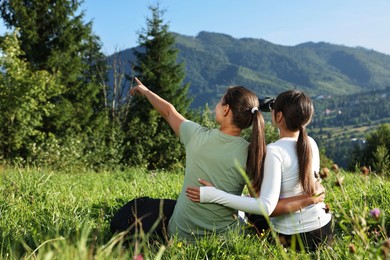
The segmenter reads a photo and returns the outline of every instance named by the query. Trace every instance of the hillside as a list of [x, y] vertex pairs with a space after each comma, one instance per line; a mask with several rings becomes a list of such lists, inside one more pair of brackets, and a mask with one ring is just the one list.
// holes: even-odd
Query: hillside
[[356, 152], [356, 148], [362, 148], [365, 144], [365, 138], [367, 133], [375, 130], [381, 124], [390, 123], [390, 86], [385, 89], [367, 91], [354, 94], [335, 96], [318, 96], [314, 98], [315, 115], [309, 127], [310, 134], [317, 142], [320, 147], [325, 149], [327, 156], [342, 167], [353, 169], [355, 163], [352, 159], [352, 153]]
[[[259, 97], [274, 96], [287, 89], [296, 88], [302, 89], [312, 96], [315, 104], [315, 115], [311, 128], [311, 132], [322, 147], [326, 149], [327, 155], [341, 165], [345, 167], [349, 164], [347, 156], [356, 144], [356, 140], [363, 140], [367, 131], [374, 129], [378, 124], [390, 122], [389, 110], [390, 68], [390, 56], [360, 47], [354, 48], [322, 42], [318, 43], [308, 42], [293, 46], [282, 46], [260, 39], [245, 38], [237, 39], [225, 34], [205, 32], [201, 32], [195, 37], [176, 34], [176, 45], [179, 50], [179, 60], [185, 64], [186, 74], [185, 83], [190, 83], [190, 94], [194, 99], [192, 108], [203, 107], [207, 102], [212, 106], [220, 97], [228, 85], [243, 85], [255, 90]], [[122, 71], [130, 72], [130, 65], [134, 60], [133, 49], [128, 49], [108, 57], [110, 65], [116, 58], [122, 67]], [[128, 82], [123, 81], [126, 92], [129, 85]], [[109, 76], [112, 82], [113, 73]]]
[[[190, 84], [190, 95], [194, 97], [193, 107], [203, 106], [207, 102], [211, 103], [219, 97], [228, 85], [242, 85], [247, 86], [255, 90], [259, 96], [273, 96], [286, 89], [297, 88], [303, 89], [313, 96], [322, 95], [342, 95], [377, 89], [382, 89], [390, 85], [390, 56], [371, 50], [365, 49], [360, 47], [354, 48], [322, 42], [318, 43], [308, 42], [293, 46], [282, 46], [260, 39], [247, 38], [237, 39], [225, 34], [205, 32], [201, 32], [195, 37], [176, 34], [176, 45], [179, 50], [179, 60], [185, 64], [186, 72], [185, 82]], [[116, 54], [128, 73], [131, 64], [134, 60], [133, 49], [127, 49]]]

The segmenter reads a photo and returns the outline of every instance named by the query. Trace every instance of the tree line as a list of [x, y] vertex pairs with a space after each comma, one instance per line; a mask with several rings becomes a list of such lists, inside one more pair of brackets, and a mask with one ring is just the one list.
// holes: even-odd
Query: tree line
[[336, 96], [323, 96], [315, 98], [315, 104], [316, 115], [313, 119], [313, 127], [317, 128], [336, 127], [342, 127], [350, 125], [376, 125], [386, 123], [390, 121], [390, 117], [389, 113], [390, 109], [390, 85], [387, 88], [356, 93], [355, 94]]
[[[81, 166], [95, 169], [100, 167], [115, 166], [143, 165], [152, 168], [171, 168], [181, 164], [184, 152], [173, 134], [163, 121], [145, 101], [136, 97], [130, 98], [121, 88], [120, 84], [108, 85], [108, 70], [115, 69], [115, 64], [109, 68], [106, 58], [102, 53], [100, 39], [92, 33], [92, 22], [84, 23], [84, 13], [78, 11], [81, 1], [58, 1], [52, 2], [33, 0], [27, 1], [0, 1], [0, 12], [6, 26], [11, 31], [0, 38], [1, 55], [0, 60], [1, 71], [0, 76], [0, 156], [3, 163], [42, 165], [56, 167]], [[188, 85], [183, 85], [184, 72], [182, 64], [177, 64], [177, 51], [174, 47], [174, 40], [162, 18], [163, 13], [158, 6], [150, 6], [152, 17], [146, 19], [147, 25], [139, 35], [139, 44], [142, 49], [135, 53], [137, 60], [133, 65], [133, 76], [122, 72], [116, 74], [118, 80], [129, 79], [138, 75], [150, 89], [170, 101], [190, 119], [197, 114], [186, 112], [191, 101], [187, 96]]]
[[[61, 0], [53, 2], [34, 0], [25, 1], [19, 0], [10, 1], [0, 0], [0, 13], [5, 25], [11, 31], [0, 37], [0, 47], [2, 54], [0, 58], [0, 159], [4, 164], [23, 165], [32, 165], [58, 168], [77, 167], [96, 169], [111, 167], [143, 166], [152, 169], [182, 169], [184, 164], [184, 150], [169, 127], [144, 99], [127, 95], [127, 91], [135, 75], [154, 92], [168, 100], [187, 118], [208, 126], [214, 126], [210, 111], [207, 105], [199, 110], [189, 109], [192, 101], [188, 94], [189, 85], [183, 83], [185, 76], [184, 64], [178, 61], [178, 50], [175, 46], [175, 37], [163, 19], [163, 12], [158, 5], [150, 6], [151, 16], [146, 19], [146, 27], [142, 29], [138, 36], [139, 48], [133, 51], [136, 59], [131, 62], [131, 71], [121, 71], [120, 59], [112, 59], [110, 65], [101, 51], [101, 43], [99, 37], [93, 34], [91, 22], [84, 23], [84, 13], [79, 11], [81, 1], [71, 1]], [[275, 137], [276, 133], [272, 127], [268, 126], [268, 143]], [[108, 71], [114, 71], [111, 81]]]

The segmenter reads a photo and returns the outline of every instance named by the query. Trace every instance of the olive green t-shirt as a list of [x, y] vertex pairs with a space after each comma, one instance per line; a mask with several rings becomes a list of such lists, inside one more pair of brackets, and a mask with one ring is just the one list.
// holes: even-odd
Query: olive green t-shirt
[[193, 202], [186, 197], [185, 189], [189, 186], [199, 186], [198, 177], [214, 184], [216, 188], [220, 189], [232, 194], [241, 195], [245, 185], [245, 181], [240, 172], [238, 165], [245, 169], [249, 144], [244, 138], [232, 136], [223, 133], [217, 129], [209, 129], [191, 121], [184, 121], [180, 127], [180, 140], [184, 145], [186, 149], [186, 165], [184, 183], [168, 227], [169, 234], [190, 240], [194, 240], [194, 235], [199, 236], [206, 235], [214, 232], [219, 233], [223, 232], [236, 223], [237, 210], [232, 209], [218, 204], [202, 204]]

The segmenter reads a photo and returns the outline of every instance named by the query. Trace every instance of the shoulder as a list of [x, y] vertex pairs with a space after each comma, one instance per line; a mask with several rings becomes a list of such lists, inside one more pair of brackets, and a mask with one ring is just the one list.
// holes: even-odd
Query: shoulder
[[309, 141], [313, 149], [318, 149], [318, 146], [316, 142], [312, 137], [308, 136]]
[[180, 132], [187, 131], [206, 130], [207, 129], [199, 124], [190, 120], [185, 120], [180, 126]]
[[267, 147], [267, 152], [266, 150], [267, 155], [271, 154], [275, 157], [279, 158], [281, 160], [285, 160], [282, 158], [286, 158], [294, 156], [296, 153], [296, 140], [292, 138], [282, 138], [280, 139], [279, 139], [273, 143], [269, 144]]
[[315, 144], [316, 144], [315, 140], [310, 136], [308, 136], [308, 138], [310, 141], [311, 142]]
[[185, 144], [186, 144], [191, 140], [193, 136], [198, 135], [210, 129], [204, 127], [197, 123], [189, 120], [185, 120], [180, 126], [179, 132], [180, 140]]
[[283, 147], [282, 147], [277, 143], [270, 143], [272, 144], [268, 144], [266, 150], [266, 158], [269, 159], [273, 158], [276, 159], [281, 160], [285, 153]]
[[266, 148], [267, 149], [267, 153], [270, 152], [276, 152], [280, 150], [283, 146], [283, 142], [280, 142], [280, 140], [278, 140], [274, 142], [267, 145]]
[[267, 151], [268, 149], [277, 150], [284, 150], [288, 149], [295, 148], [296, 144], [296, 140], [292, 138], [282, 138], [280, 139], [279, 139], [273, 143], [271, 143], [268, 145], [267, 146]]
[[181, 128], [186, 127], [193, 127], [200, 126], [199, 124], [190, 120], [185, 120], [183, 123], [182, 121]]

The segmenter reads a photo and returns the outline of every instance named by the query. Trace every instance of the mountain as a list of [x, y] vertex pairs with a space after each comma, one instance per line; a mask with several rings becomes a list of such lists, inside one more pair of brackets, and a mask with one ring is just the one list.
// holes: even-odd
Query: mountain
[[[259, 97], [269, 96], [273, 97], [285, 90], [295, 88], [302, 89], [314, 98], [315, 115], [309, 129], [310, 134], [318, 143], [320, 147], [325, 148], [327, 156], [342, 167], [351, 165], [351, 156], [356, 146], [364, 143], [365, 133], [374, 130], [379, 124], [390, 123], [389, 109], [390, 89], [390, 55], [385, 54], [359, 47], [354, 48], [322, 42], [317, 43], [311, 42], [304, 43], [294, 46], [282, 46], [260, 39], [247, 38], [237, 39], [225, 34], [206, 32], [201, 32], [195, 37], [176, 34], [176, 46], [179, 50], [178, 60], [186, 65], [186, 77], [183, 83], [190, 83], [189, 93], [194, 99], [191, 107], [195, 108], [202, 107], [207, 103], [211, 106], [219, 100], [228, 85], [242, 85], [253, 89]], [[130, 64], [135, 61], [132, 48], [115, 54], [108, 57], [110, 64], [116, 63], [124, 65], [120, 70], [130, 73]], [[129, 86], [128, 82], [122, 81], [123, 85], [126, 93]], [[110, 72], [110, 80], [112, 83], [114, 73]], [[270, 121], [269, 112], [263, 115]], [[138, 47], [138, 51], [143, 50]]]
[[[182, 35], [174, 33], [176, 40], [176, 46], [179, 50], [179, 61], [184, 62], [186, 70], [185, 83], [190, 83], [189, 94], [194, 98], [193, 107], [201, 107], [207, 102], [211, 104], [220, 98], [227, 86], [232, 85], [242, 85], [253, 89], [259, 97], [274, 96], [285, 90], [295, 88], [302, 89], [312, 96], [329, 95], [343, 95], [387, 88], [390, 84], [390, 55], [385, 54], [359, 47], [354, 48], [322, 42], [317, 43], [311, 42], [304, 43], [294, 46], [282, 46], [261, 39], [245, 38], [237, 39], [225, 34], [208, 32], [200, 32], [196, 37]], [[128, 49], [114, 55], [122, 60], [122, 64], [127, 64], [125, 71], [129, 71], [129, 64], [134, 61], [133, 49]], [[110, 55], [111, 60], [115, 57]]]

